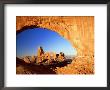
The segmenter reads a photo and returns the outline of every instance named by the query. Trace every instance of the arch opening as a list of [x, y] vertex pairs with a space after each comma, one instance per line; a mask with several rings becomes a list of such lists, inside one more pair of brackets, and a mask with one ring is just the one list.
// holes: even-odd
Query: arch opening
[[[67, 40], [54, 31], [48, 30], [50, 29], [38, 28], [34, 28], [30, 29], [27, 29], [19, 33], [17, 33], [16, 40], [16, 44], [17, 58], [17, 69], [16, 73], [19, 74], [24, 73], [24, 70], [23, 72], [19, 70], [19, 68], [21, 65], [30, 71], [32, 71], [31, 74], [34, 73], [45, 73], [55, 74], [54, 69], [55, 71], [56, 67], [62, 67], [66, 66], [71, 63], [73, 59], [77, 54], [77, 52]], [[32, 67], [31, 69], [28, 64], [32, 64], [34, 66], [30, 66]], [[47, 69], [47, 66], [45, 68], [45, 65], [48, 65], [49, 66]], [[33, 70], [34, 67], [37, 70]], [[39, 72], [38, 69], [41, 69]], [[49, 69], [52, 68], [52, 70]], [[44, 72], [45, 71], [47, 72]]]
[[38, 47], [42, 46], [45, 51], [48, 52], [53, 52], [57, 53], [64, 52], [67, 57], [73, 57], [77, 55], [77, 52], [75, 48], [73, 48], [73, 47], [68, 40], [67, 40], [63, 37], [58, 34], [58, 33], [48, 29], [44, 28], [40, 28], [36, 27], [38, 28], [31, 28], [33, 29], [29, 28], [25, 29], [21, 32], [19, 32], [21, 33], [17, 32], [17, 38], [16, 36], [17, 44], [17, 57], [22, 57], [27, 55], [28, 56], [32, 55], [33, 57], [33, 55], [36, 56], [36, 54], [38, 51], [37, 52]]

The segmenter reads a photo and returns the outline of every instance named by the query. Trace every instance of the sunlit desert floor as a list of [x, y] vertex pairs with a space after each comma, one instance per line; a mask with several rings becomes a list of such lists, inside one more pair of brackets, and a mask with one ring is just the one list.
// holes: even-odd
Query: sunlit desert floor
[[17, 75], [22, 74], [22, 75], [25, 74], [94, 74], [94, 57], [90, 57], [86, 56], [82, 57], [84, 56], [78, 56], [80, 57], [75, 57], [75, 58], [71, 60], [70, 58], [70, 60], [66, 60], [62, 62], [54, 62], [48, 65], [41, 64], [37, 65], [39, 64], [28, 64], [26, 63], [22, 60], [18, 58], [17, 57], [16, 64], [16, 74], [19, 74]]

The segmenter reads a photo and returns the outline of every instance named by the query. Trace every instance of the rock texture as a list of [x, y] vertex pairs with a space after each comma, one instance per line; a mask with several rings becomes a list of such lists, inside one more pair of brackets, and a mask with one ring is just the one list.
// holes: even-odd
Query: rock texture
[[85, 58], [82, 57], [88, 57], [85, 60], [93, 61], [94, 59], [94, 17], [92, 16], [17, 16], [16, 19], [16, 31], [17, 33], [22, 31], [26, 29], [26, 28], [39, 27], [46, 28], [56, 32], [69, 41], [72, 45], [77, 51], [77, 57], [80, 57], [80, 60]]
[[[52, 64], [52, 61], [60, 61], [58, 62], [64, 61], [65, 57], [64, 53], [62, 52], [58, 53], [60, 54], [56, 54], [55, 52], [44, 52], [43, 47], [40, 46], [37, 51], [37, 55], [36, 58], [37, 56], [36, 63], [37, 64], [42, 64], [44, 61], [44, 64], [47, 60], [48, 66], [51, 62]], [[58, 58], [57, 56], [58, 55]]]
[[73, 46], [73, 47], [77, 49], [77, 54], [81, 56], [94, 55], [94, 17], [92, 16], [83, 16], [83, 17], [81, 16], [77, 17], [79, 16], [74, 17], [76, 16], [71, 17], [73, 16], [65, 17], [67, 16], [58, 16], [60, 17], [53, 16], [45, 17], [47, 16], [41, 17], [43, 16], [36, 17], [38, 16], [29, 16], [31, 17], [25, 16], [17, 16], [16, 19], [17, 23], [16, 21], [16, 29], [17, 31], [22, 30], [24, 29], [21, 29], [27, 26], [28, 29], [29, 26], [46, 28], [54, 31], [58, 33], [65, 38], [70, 41]]

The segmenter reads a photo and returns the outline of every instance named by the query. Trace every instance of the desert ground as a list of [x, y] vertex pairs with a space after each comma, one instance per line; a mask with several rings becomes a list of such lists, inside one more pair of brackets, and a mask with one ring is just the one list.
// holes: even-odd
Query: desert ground
[[88, 59], [87, 61], [87, 57], [85, 58], [84, 56], [82, 61], [82, 57], [75, 57], [73, 60], [70, 59], [68, 64], [68, 60], [67, 60], [60, 62], [54, 62], [50, 64], [46, 65], [42, 64], [36, 65], [38, 64], [27, 63], [22, 60], [18, 58], [16, 58], [16, 74], [94, 74], [94, 63], [92, 59]]

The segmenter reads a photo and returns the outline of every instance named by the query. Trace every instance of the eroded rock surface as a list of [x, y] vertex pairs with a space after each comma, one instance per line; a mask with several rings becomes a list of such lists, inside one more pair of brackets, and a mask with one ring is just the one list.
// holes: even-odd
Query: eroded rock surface
[[[28, 16], [30, 17], [26, 16], [17, 16], [16, 19], [16, 28], [17, 32], [22, 31], [26, 28], [35, 27], [40, 27], [49, 29], [56, 32], [69, 41], [72, 45], [77, 51], [77, 55], [79, 58], [78, 57], [76, 61], [79, 60], [81, 61], [81, 59], [84, 61], [91, 61], [92, 65], [92, 69], [94, 67], [93, 64], [94, 66], [93, 60], [94, 62], [94, 17], [92, 16]], [[73, 73], [73, 70], [72, 71]]]

